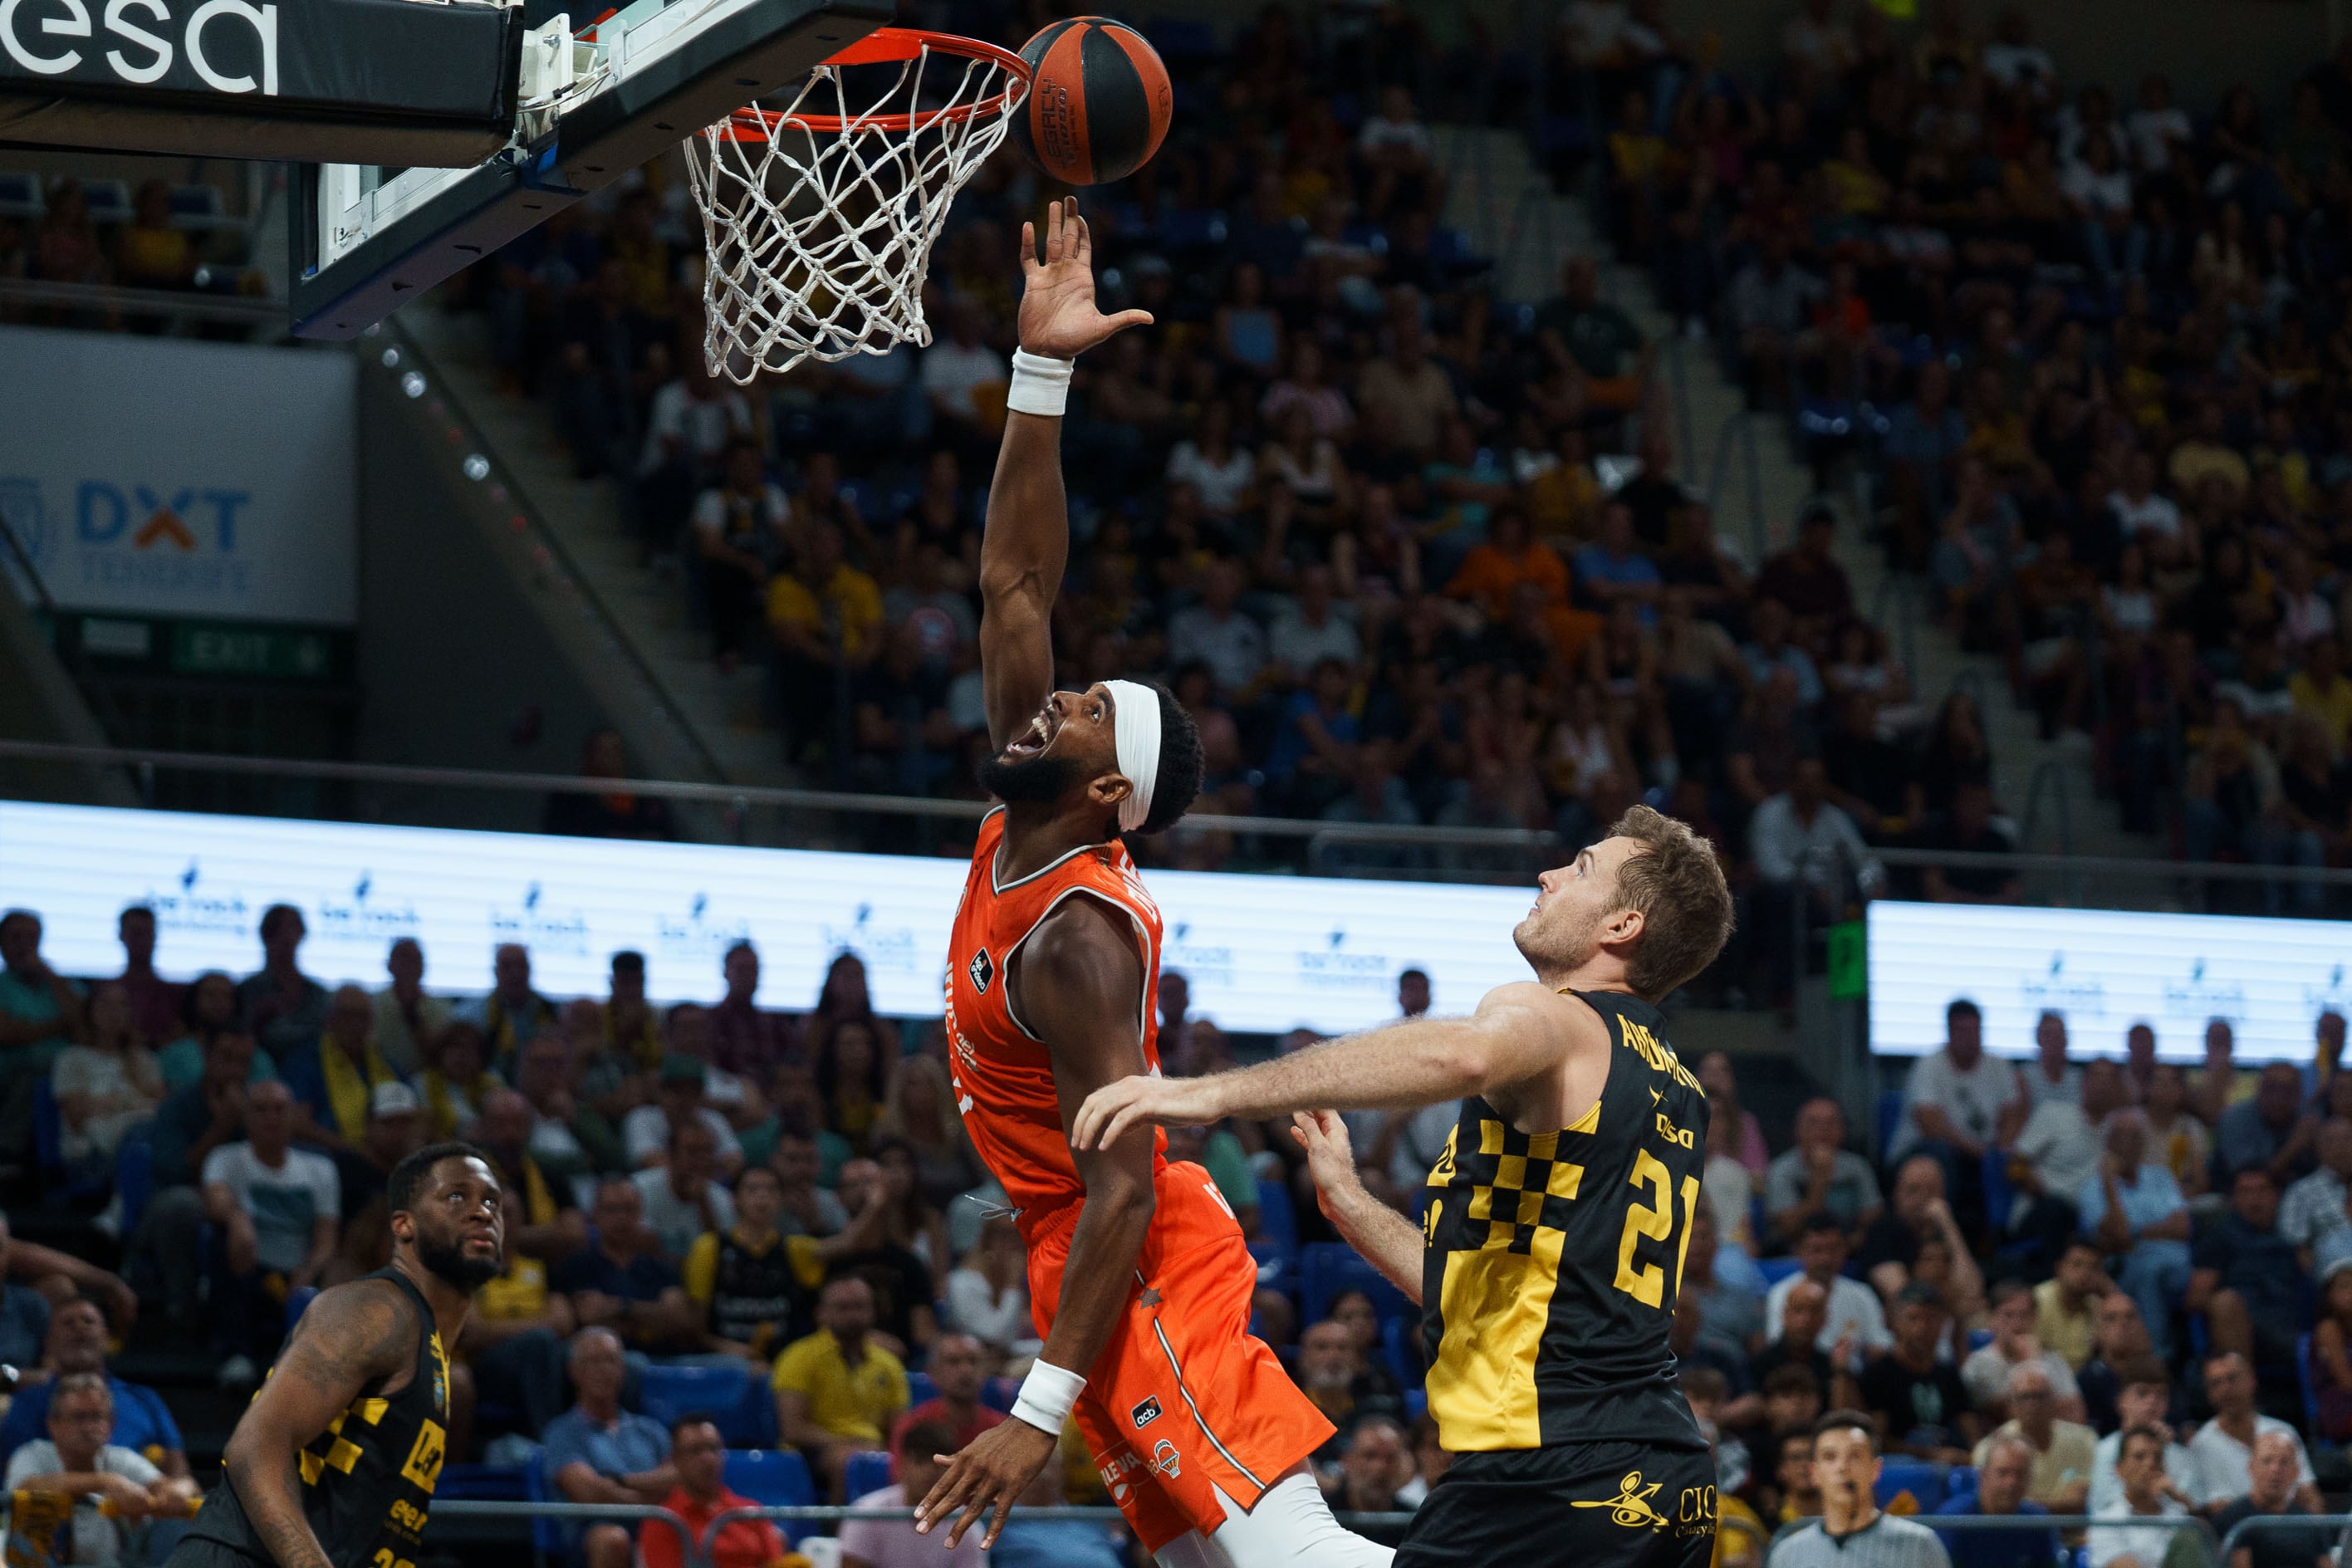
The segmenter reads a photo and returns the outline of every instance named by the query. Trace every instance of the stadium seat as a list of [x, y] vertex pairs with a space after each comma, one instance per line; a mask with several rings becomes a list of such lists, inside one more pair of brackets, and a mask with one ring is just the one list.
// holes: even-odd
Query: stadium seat
[[[723, 1480], [725, 1486], [765, 1507], [807, 1507], [816, 1502], [812, 1479], [803, 1458], [797, 1450], [730, 1448], [725, 1457]], [[823, 1527], [804, 1522], [777, 1521], [789, 1544], [797, 1544], [800, 1533], [820, 1533]]]
[[852, 1501], [888, 1486], [894, 1479], [894, 1467], [891, 1455], [885, 1449], [853, 1453], [847, 1460], [845, 1470], [845, 1491]]
[[1899, 1089], [1882, 1091], [1877, 1100], [1876, 1129], [1877, 1140], [1876, 1157], [1882, 1163], [1886, 1160], [1901, 1126], [1904, 1108], [1904, 1094]]
[[1931, 1513], [1943, 1502], [1947, 1491], [1942, 1469], [1934, 1464], [1889, 1460], [1884, 1464], [1873, 1495], [1881, 1508], [1888, 1508], [1906, 1491], [1913, 1498], [1918, 1513]]
[[1427, 1412], [1427, 1395], [1424, 1388], [1417, 1384], [1405, 1388], [1403, 1397], [1407, 1426], [1416, 1425]]
[[929, 1373], [918, 1371], [908, 1373], [909, 1405], [922, 1405], [938, 1396], [937, 1384]]
[[134, 1128], [119, 1148], [116, 1165], [116, 1191], [121, 1201], [121, 1235], [126, 1237], [135, 1236], [152, 1187], [152, 1121]]
[[1973, 1466], [1953, 1466], [1945, 1475], [1945, 1500], [1947, 1503], [1958, 1499], [1975, 1496], [1979, 1486], [1979, 1473]]
[[987, 1379], [983, 1384], [979, 1401], [983, 1406], [1009, 1415], [1018, 1396], [1019, 1384], [1017, 1380], [1007, 1377], [999, 1376]]
[[318, 1287], [303, 1286], [289, 1290], [284, 1307], [284, 1330], [289, 1335], [320, 1292]]
[[1411, 1305], [1401, 1292], [1345, 1243], [1315, 1243], [1300, 1248], [1300, 1325], [1311, 1325], [1327, 1318], [1331, 1300], [1346, 1289], [1361, 1289], [1370, 1297], [1377, 1316], [1382, 1320], [1411, 1314]]
[[61, 1151], [62, 1130], [61, 1116], [50, 1079], [45, 1074], [35, 1078], [33, 1095], [33, 1126], [36, 1155], [46, 1182], [52, 1184], [63, 1180], [64, 1162]]
[[2319, 1415], [2312, 1354], [2313, 1335], [2307, 1332], [2297, 1336], [2294, 1350], [2294, 1363], [2304, 1414], [2304, 1426], [2306, 1432], [2316, 1435], [2319, 1431]]
[[1280, 1180], [1261, 1179], [1257, 1183], [1259, 1218], [1259, 1239], [1277, 1245], [1285, 1258], [1295, 1260], [1299, 1246], [1295, 1209], [1287, 1185]]
[[711, 1415], [730, 1447], [754, 1447], [772, 1441], [772, 1415], [765, 1422], [760, 1421], [757, 1411], [769, 1405], [764, 1384], [745, 1367], [712, 1366], [674, 1366], [656, 1364], [645, 1367], [640, 1375], [640, 1401], [646, 1414], [666, 1425], [688, 1412], [702, 1411]]
[[1967, 1337], [1967, 1348], [1971, 1352], [1983, 1348], [1991, 1342], [1994, 1336], [1991, 1330], [1988, 1328], [1979, 1328], [1969, 1331]]
[[1792, 1257], [1781, 1257], [1757, 1259], [1756, 1266], [1768, 1289], [1799, 1272], [1802, 1267], [1800, 1260]]
[[1417, 1344], [1412, 1336], [1418, 1332], [1419, 1321], [1410, 1314], [1382, 1319], [1380, 1324], [1383, 1359], [1401, 1389], [1417, 1387], [1423, 1381], [1418, 1363]]
[[[532, 1553], [542, 1568], [551, 1561], [561, 1561], [565, 1555], [564, 1531], [560, 1521], [533, 1513], [529, 1521]], [[564, 1500], [557, 1496], [546, 1469], [544, 1450], [534, 1451], [524, 1468], [524, 1497], [529, 1502], [544, 1503]]]
[[126, 224], [134, 216], [134, 205], [130, 187], [126, 182], [117, 179], [84, 179], [81, 185], [89, 218], [95, 225]]

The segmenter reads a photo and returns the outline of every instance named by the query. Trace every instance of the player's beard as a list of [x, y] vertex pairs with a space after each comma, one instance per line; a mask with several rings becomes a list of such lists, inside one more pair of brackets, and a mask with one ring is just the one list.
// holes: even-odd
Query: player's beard
[[1595, 910], [1580, 916], [1562, 910], [1548, 918], [1541, 912], [1529, 915], [1514, 930], [1514, 942], [1524, 958], [1539, 973], [1568, 973], [1582, 966], [1598, 952], [1600, 932], [1607, 918], [1603, 911]]
[[501, 1274], [503, 1268], [502, 1260], [496, 1257], [482, 1260], [466, 1256], [462, 1238], [444, 1239], [427, 1236], [420, 1227], [415, 1244], [418, 1259], [427, 1271], [468, 1295]]
[[1000, 753], [984, 762], [978, 772], [981, 784], [997, 798], [1007, 803], [1049, 803], [1062, 798], [1077, 781], [1079, 769], [1074, 761], [1045, 754], [1015, 762]]

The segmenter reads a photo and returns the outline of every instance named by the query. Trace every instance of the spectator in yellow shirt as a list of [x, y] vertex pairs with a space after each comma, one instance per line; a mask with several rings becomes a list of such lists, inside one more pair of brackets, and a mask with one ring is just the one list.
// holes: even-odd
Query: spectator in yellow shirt
[[901, 1361], [874, 1340], [875, 1303], [871, 1286], [862, 1279], [845, 1277], [830, 1281], [820, 1296], [817, 1310], [818, 1331], [786, 1347], [774, 1363], [771, 1380], [782, 1445], [801, 1448], [827, 1484], [835, 1502], [845, 1502], [845, 1474], [851, 1454], [881, 1448], [897, 1415], [911, 1402]]
[[775, 689], [789, 755], [798, 756], [813, 743], [825, 744], [831, 740], [839, 676], [866, 668], [881, 650], [884, 616], [880, 591], [874, 578], [845, 562], [841, 528], [827, 520], [807, 527], [792, 570], [772, 579], [768, 589], [767, 616], [775, 645]]
[[2302, 668], [2288, 679], [2287, 689], [2294, 708], [2315, 717], [2326, 729], [2333, 755], [2342, 759], [2348, 741], [2352, 742], [2352, 679], [2344, 675], [2342, 646], [2336, 637], [2316, 637], [2305, 644], [2302, 654]]

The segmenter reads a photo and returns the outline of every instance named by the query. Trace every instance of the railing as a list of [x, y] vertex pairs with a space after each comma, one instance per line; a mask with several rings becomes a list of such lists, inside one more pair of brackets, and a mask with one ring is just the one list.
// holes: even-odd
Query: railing
[[237, 295], [145, 289], [29, 279], [0, 278], [0, 303], [56, 309], [110, 317], [162, 318], [256, 328], [275, 342], [288, 334], [287, 307], [282, 300]]
[[[2096, 1517], [2078, 1514], [2005, 1515], [1962, 1515], [1920, 1514], [1906, 1516], [1909, 1521], [1940, 1532], [1948, 1531], [1956, 1533], [2034, 1531], [2069, 1532], [2088, 1529], [2148, 1529], [2199, 1531], [2210, 1542], [2210, 1528], [2201, 1515], [2179, 1514]], [[2352, 1516], [2267, 1516], [2242, 1521], [2222, 1543], [2224, 1563], [2229, 1544], [2248, 1527], [2296, 1524], [2311, 1527], [2338, 1526], [2352, 1521]], [[1822, 1521], [1816, 1518], [1805, 1518], [1784, 1524], [1774, 1532], [1770, 1546], [1775, 1550], [1791, 1536]]]
[[1743, 410], [1731, 413], [1719, 426], [1705, 498], [1710, 511], [1719, 520], [1723, 515], [1721, 502], [1736, 449], [1747, 491], [1748, 529], [1751, 568], [1759, 565], [1770, 551], [1770, 528], [1766, 513], [1759, 454], [1753, 418]]

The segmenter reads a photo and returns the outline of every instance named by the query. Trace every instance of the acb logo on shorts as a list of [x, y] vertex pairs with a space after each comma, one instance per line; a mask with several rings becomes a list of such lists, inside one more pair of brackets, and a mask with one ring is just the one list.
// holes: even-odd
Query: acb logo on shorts
[[968, 967], [968, 973], [976, 990], [984, 995], [992, 982], [994, 971], [992, 962], [984, 946], [976, 952]]
[[1133, 1426], [1139, 1430], [1160, 1418], [1163, 1411], [1156, 1396], [1148, 1396], [1132, 1407], [1131, 1415]]

